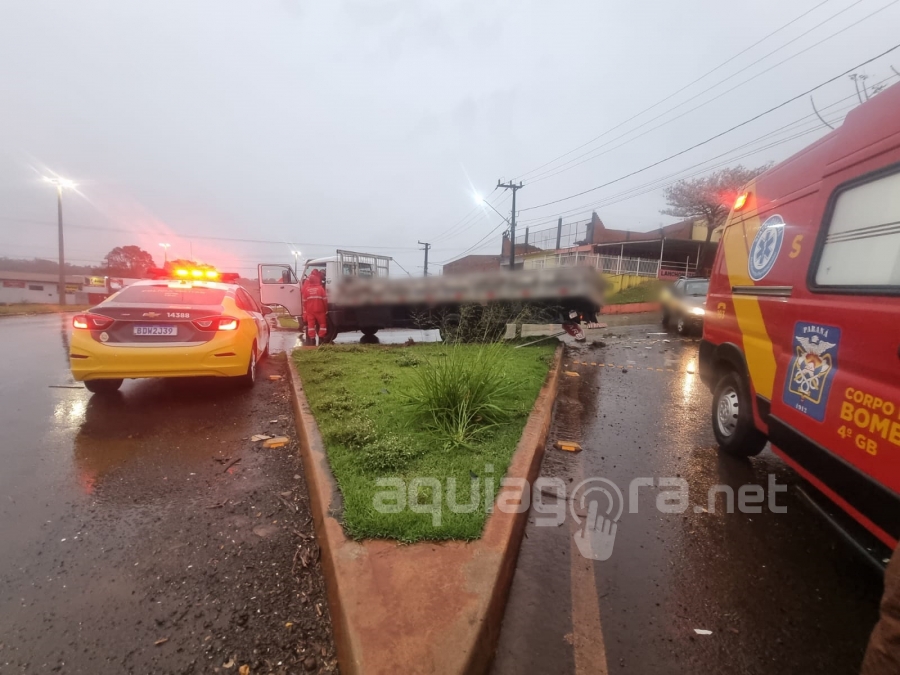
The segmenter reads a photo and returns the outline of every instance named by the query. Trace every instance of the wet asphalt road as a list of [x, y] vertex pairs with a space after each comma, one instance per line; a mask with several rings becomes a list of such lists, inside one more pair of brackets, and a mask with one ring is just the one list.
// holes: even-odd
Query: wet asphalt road
[[[126, 381], [119, 397], [93, 397], [68, 374], [66, 339], [71, 316], [45, 316], [0, 319], [0, 353], [4, 354], [0, 406], [0, 673], [235, 673], [245, 664], [255, 673], [332, 672], [336, 669], [328, 610], [285, 380], [270, 381], [267, 376], [284, 373], [284, 356], [271, 358], [261, 366], [261, 381], [249, 392], [218, 379]], [[292, 442], [279, 450], [264, 450], [248, 438], [258, 432], [286, 434]], [[296, 335], [278, 333], [281, 342]]]
[[[711, 397], [695, 373], [698, 343], [655, 334], [657, 324], [591, 331], [588, 338], [607, 342], [606, 348], [570, 347], [567, 369], [581, 376], [563, 378], [542, 475], [561, 478], [570, 489], [586, 477], [606, 477], [620, 487], [625, 503], [610, 559], [595, 562], [580, 555], [572, 537], [579, 531], [570, 514], [560, 527], [538, 527], [531, 512], [492, 672], [678, 674], [709, 673], [764, 674], [797, 673], [856, 674], [875, 619], [882, 588], [880, 576], [836, 535], [799, 494], [800, 479], [767, 448], [759, 457], [743, 461], [718, 454], [709, 424]], [[708, 491], [713, 484], [766, 486], [769, 473], [788, 490], [777, 494], [777, 506], [787, 506], [787, 513], [772, 513], [765, 504], [760, 514], [722, 513], [725, 498], [719, 497], [717, 513], [708, 513]], [[677, 477], [688, 481], [690, 506], [682, 513], [662, 513], [654, 507], [661, 488], [639, 488], [637, 503], [629, 509], [629, 483], [637, 477]], [[585, 449], [577, 455], [550, 449], [555, 439], [578, 440]], [[540, 496], [548, 504], [557, 503], [552, 496]], [[699, 636], [694, 629], [712, 631]]]

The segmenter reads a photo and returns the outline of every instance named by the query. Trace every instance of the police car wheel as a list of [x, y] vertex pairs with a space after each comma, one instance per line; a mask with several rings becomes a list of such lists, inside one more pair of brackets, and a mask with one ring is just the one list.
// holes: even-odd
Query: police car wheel
[[721, 449], [730, 454], [741, 457], [748, 457], [758, 455], [768, 442], [766, 436], [755, 427], [751, 405], [749, 388], [743, 375], [731, 369], [721, 377], [715, 389], [712, 404], [712, 422], [714, 434]]
[[84, 382], [85, 388], [92, 393], [99, 394], [111, 394], [119, 390], [123, 382], [123, 379], [106, 379], [102, 380], [93, 380]]
[[251, 353], [247, 371], [244, 375], [239, 377], [239, 385], [247, 387], [251, 387], [255, 384], [257, 372], [257, 347], [255, 342], [251, 349]]

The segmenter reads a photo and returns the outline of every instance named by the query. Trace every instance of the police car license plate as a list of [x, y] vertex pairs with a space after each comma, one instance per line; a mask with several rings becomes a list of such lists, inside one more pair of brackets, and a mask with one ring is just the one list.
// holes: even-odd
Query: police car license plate
[[170, 336], [177, 335], [177, 327], [172, 325], [139, 325], [134, 327], [134, 335], [141, 336]]

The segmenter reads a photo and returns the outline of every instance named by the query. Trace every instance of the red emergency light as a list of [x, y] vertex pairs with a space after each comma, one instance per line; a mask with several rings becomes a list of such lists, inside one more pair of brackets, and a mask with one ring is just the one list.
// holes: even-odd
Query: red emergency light
[[150, 277], [155, 280], [212, 281], [219, 281], [227, 283], [235, 283], [240, 275], [236, 273], [223, 273], [210, 266], [204, 265], [178, 265], [169, 269], [159, 268], [150, 268], [147, 272]]

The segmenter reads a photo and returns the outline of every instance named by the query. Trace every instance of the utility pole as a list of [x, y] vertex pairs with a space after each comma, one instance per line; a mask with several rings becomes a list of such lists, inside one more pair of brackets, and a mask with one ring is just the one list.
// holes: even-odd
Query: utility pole
[[524, 186], [520, 181], [517, 185], [511, 181], [508, 183], [502, 183], [498, 180], [497, 188], [512, 189], [512, 208], [510, 224], [510, 271], [515, 270], [516, 228], [516, 192]]
[[58, 238], [59, 256], [58, 301], [60, 305], [66, 306], [66, 291], [64, 245], [62, 196], [64, 188], [75, 189], [78, 185], [71, 180], [55, 175], [52, 177], [45, 176], [42, 180], [55, 186], [57, 190], [58, 202]]
[[62, 194], [63, 186], [57, 183], [58, 201], [58, 235], [59, 277], [58, 282], [59, 306], [66, 306], [67, 302], [66, 293], [67, 292], [65, 274], [64, 245], [63, 223]]
[[432, 244], [419, 241], [417, 242], [424, 247], [424, 272], [423, 276], [428, 277], [428, 258], [429, 250]]

